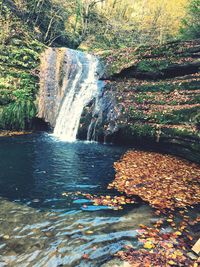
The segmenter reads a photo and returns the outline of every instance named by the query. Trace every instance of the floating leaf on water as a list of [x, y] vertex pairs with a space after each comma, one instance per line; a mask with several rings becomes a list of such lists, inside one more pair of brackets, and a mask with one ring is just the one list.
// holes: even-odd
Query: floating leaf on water
[[151, 249], [155, 247], [153, 243], [149, 241], [148, 241], [144, 244], [144, 248], [149, 249]]
[[89, 254], [84, 253], [82, 257], [82, 258], [87, 260], [88, 258], [89, 260]]
[[95, 233], [93, 231], [89, 230], [85, 232], [85, 233], [89, 235]]

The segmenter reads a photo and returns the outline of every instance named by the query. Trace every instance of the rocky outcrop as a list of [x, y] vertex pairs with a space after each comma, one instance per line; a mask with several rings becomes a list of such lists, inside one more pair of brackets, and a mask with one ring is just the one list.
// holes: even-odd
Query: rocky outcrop
[[115, 96], [112, 91], [107, 90], [105, 86], [100, 93], [98, 97], [89, 103], [85, 108], [82, 115], [81, 122], [79, 128], [78, 134], [78, 138], [84, 140], [86, 139], [104, 142], [108, 141], [109, 136], [119, 131], [119, 126], [117, 120], [121, 113], [122, 107], [121, 105], [117, 105], [116, 101]]
[[107, 64], [107, 70], [105, 73], [105, 79], [109, 79], [111, 80], [119, 78], [132, 78], [152, 80], [171, 78], [195, 73], [199, 71], [200, 63], [200, 40], [200, 39], [182, 42], [172, 42], [161, 46], [157, 46], [147, 47], [143, 46], [136, 48], [128, 48], [110, 52], [112, 53], [103, 55], [104, 58]]
[[41, 55], [40, 76], [40, 90], [38, 96], [38, 113], [37, 117], [43, 119], [48, 122], [51, 127], [54, 127], [61, 103], [65, 92], [65, 88], [62, 88], [63, 80], [64, 79], [63, 74], [63, 70], [65, 67], [66, 77], [69, 73], [70, 65], [72, 64], [70, 59], [67, 58], [67, 54], [65, 54], [66, 48], [55, 49], [53, 48], [49, 48]]
[[[200, 134], [199, 130], [200, 112], [200, 78], [198, 52], [200, 48], [200, 41], [177, 44], [172, 43], [156, 49], [143, 51], [143, 55], [134, 54], [130, 60], [135, 63], [129, 67], [127, 62], [126, 67], [122, 68], [123, 57], [118, 50], [117, 55], [113, 54], [106, 57], [110, 70], [115, 70], [117, 65], [119, 71], [109, 77], [105, 76], [105, 86], [98, 100], [98, 109], [95, 108], [97, 104], [93, 101], [86, 107], [82, 116], [79, 132], [79, 138], [85, 139], [87, 134], [86, 129], [91, 128], [90, 139], [115, 143], [151, 147], [184, 156], [192, 160], [199, 161], [200, 147]], [[166, 72], [171, 73], [173, 77], [167, 78]], [[115, 58], [115, 55], [118, 60], [110, 61], [110, 57]], [[141, 76], [137, 76], [139, 67]], [[167, 58], [167, 53], [170, 54]]]
[[144, 79], [153, 80], [171, 78], [177, 77], [185, 75], [192, 74], [198, 72], [198, 71], [200, 67], [200, 60], [198, 59], [192, 62], [188, 62], [180, 64], [176, 63], [169, 64], [165, 64], [168, 66], [162, 68], [159, 70], [151, 70], [151, 68], [153, 64], [150, 62], [146, 62], [146, 68], [150, 67], [148, 71], [148, 69], [145, 71], [141, 70], [140, 64], [135, 65], [137, 66], [132, 66], [126, 69], [124, 69], [118, 74], [113, 75], [110, 79], [125, 78], [131, 78]]

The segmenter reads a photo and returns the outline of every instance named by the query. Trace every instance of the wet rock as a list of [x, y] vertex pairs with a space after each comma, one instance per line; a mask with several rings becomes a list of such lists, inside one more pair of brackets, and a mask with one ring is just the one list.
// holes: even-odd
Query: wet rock
[[42, 249], [44, 246], [44, 244], [42, 243], [35, 243], [34, 247], [38, 249]]
[[[68, 122], [63, 125], [68, 125], [71, 120], [71, 115], [66, 118], [70, 109], [73, 115], [78, 115], [77, 119], [73, 119], [77, 122], [85, 104], [89, 101], [88, 107], [92, 106], [93, 100], [90, 99], [97, 94], [97, 82], [94, 87], [94, 81], [97, 81], [97, 76], [100, 77], [101, 66], [96, 57], [90, 56], [80, 51], [73, 50], [66, 48], [47, 48], [41, 57], [40, 76], [40, 89], [38, 97], [38, 118], [43, 119], [50, 124], [52, 128], [54, 128], [59, 114], [63, 115], [63, 110], [67, 111], [64, 117]], [[92, 90], [86, 85], [88, 80], [92, 86]], [[93, 81], [89, 80], [93, 75]], [[88, 87], [87, 94], [84, 93]], [[77, 108], [79, 112], [80, 107], [80, 112], [76, 113]], [[74, 128], [73, 124], [71, 128]], [[91, 72], [93, 73], [91, 77]]]
[[85, 107], [84, 111], [83, 111], [81, 119], [81, 123], [79, 127], [78, 136], [79, 139], [86, 139], [98, 141], [103, 142], [108, 141], [110, 136], [119, 131], [119, 126], [117, 121], [121, 113], [122, 106], [117, 104], [115, 97], [115, 93], [107, 90], [103, 90], [102, 94], [100, 94], [97, 100], [92, 105]]
[[61, 103], [63, 99], [65, 92], [65, 88], [62, 88], [63, 78], [64, 80], [63, 74], [61, 70], [65, 68], [65, 72], [66, 78], [69, 74], [69, 68], [72, 63], [68, 55], [64, 52], [68, 49], [64, 48], [57, 49], [49, 48], [44, 51], [41, 57], [40, 76], [40, 89], [38, 97], [38, 113], [37, 118], [43, 119], [51, 125], [51, 127], [54, 127]]
[[17, 256], [17, 253], [14, 251], [10, 251], [6, 253], [6, 256], [9, 257]]
[[110, 261], [109, 261], [101, 266], [102, 267], [112, 267], [110, 266], [115, 267], [131, 267], [131, 266], [128, 262], [124, 262], [119, 259], [114, 259]]
[[49, 231], [44, 233], [45, 235], [45, 236], [49, 237], [53, 237], [55, 235], [51, 232]]
[[195, 260], [199, 259], [198, 258], [194, 253], [190, 252], [186, 254], [188, 255], [190, 259]]
[[7, 244], [8, 249], [9, 247], [9, 251], [11, 250], [18, 254], [23, 253], [25, 250], [25, 243], [21, 240], [20, 242], [16, 242], [16, 240], [13, 240]]
[[4, 235], [3, 238], [5, 240], [9, 240], [10, 238], [10, 236], [8, 235]]

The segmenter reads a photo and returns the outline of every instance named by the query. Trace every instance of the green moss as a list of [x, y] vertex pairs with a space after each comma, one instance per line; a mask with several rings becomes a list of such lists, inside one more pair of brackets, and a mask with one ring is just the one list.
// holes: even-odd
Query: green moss
[[200, 107], [192, 107], [190, 108], [178, 110], [172, 110], [168, 112], [158, 112], [160, 111], [153, 113], [150, 117], [149, 115], [149, 120], [155, 123], [162, 124], [168, 124], [173, 125], [173, 124], [177, 125], [186, 123], [189, 124], [195, 123], [195, 119], [196, 117], [200, 112]]
[[139, 62], [137, 66], [138, 70], [144, 72], [152, 72], [156, 73], [162, 71], [162, 70], [167, 68], [171, 63], [169, 61], [165, 60], [150, 60], [152, 61], [147, 60], [143, 60]]
[[147, 95], [143, 93], [142, 93], [138, 95], [134, 98], [134, 101], [138, 104], [142, 104], [146, 102], [150, 101], [152, 101], [150, 102], [155, 101], [155, 96], [153, 95], [149, 96], [151, 95]]
[[152, 138], [154, 137], [156, 132], [155, 128], [150, 125], [146, 124], [133, 124], [133, 126], [132, 124], [130, 128], [131, 132], [131, 135], [136, 136], [139, 138], [146, 138], [144, 137]]
[[128, 118], [130, 122], [143, 121], [147, 121], [148, 119], [148, 117], [144, 114], [143, 110], [139, 110], [133, 107], [130, 107], [129, 110], [128, 114]]
[[104, 53], [102, 56], [108, 64], [107, 71], [107, 75], [108, 77], [121, 72], [121, 71], [130, 67], [133, 67], [137, 69], [142, 72], [161, 72], [168, 67], [173, 64], [178, 64], [180, 59], [187, 57], [191, 57], [192, 52], [196, 44], [195, 41], [182, 42], [178, 41], [176, 42], [172, 42], [159, 46], [144, 46], [128, 48], [115, 50], [111, 50]]
[[196, 138], [199, 138], [198, 134], [194, 134], [196, 133], [190, 131], [186, 129], [182, 129], [170, 128], [166, 128], [162, 129], [162, 137], [179, 138], [179, 137], [187, 139], [188, 138], [194, 138], [196, 135]]
[[[174, 82], [170, 81], [160, 81], [156, 83], [153, 83], [153, 84], [150, 82], [144, 85], [136, 86], [138, 87], [133, 87], [132, 90], [136, 91], [137, 92], [158, 92], [169, 93], [174, 91], [175, 90], [199, 90], [199, 81], [194, 79], [195, 80], [185, 81], [180, 81], [176, 82], [176, 79]], [[131, 90], [131, 88], [129, 89]]]

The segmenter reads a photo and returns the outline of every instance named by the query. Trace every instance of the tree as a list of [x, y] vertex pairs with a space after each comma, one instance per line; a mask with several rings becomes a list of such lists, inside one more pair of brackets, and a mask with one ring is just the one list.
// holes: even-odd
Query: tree
[[177, 0], [176, 3], [172, 0], [120, 0], [108, 0], [96, 3], [92, 10], [90, 8], [90, 18], [87, 27], [86, 35], [82, 47], [92, 47], [105, 49], [114, 48], [121, 48], [130, 46], [150, 44], [161, 44], [165, 42], [176, 38], [180, 28], [181, 22], [186, 13], [186, 7], [189, 0]]
[[181, 32], [184, 37], [187, 38], [200, 38], [200, 0], [192, 0], [188, 7], [188, 12], [185, 19], [183, 21], [183, 27], [181, 28]]

